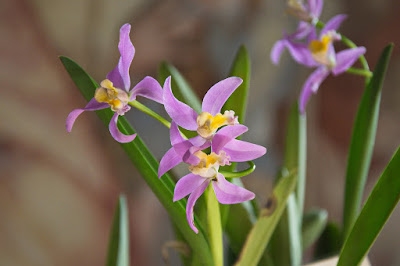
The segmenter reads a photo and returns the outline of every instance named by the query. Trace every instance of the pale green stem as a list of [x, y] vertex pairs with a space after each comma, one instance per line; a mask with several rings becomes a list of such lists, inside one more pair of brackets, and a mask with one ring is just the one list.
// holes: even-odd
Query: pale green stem
[[363, 76], [367, 78], [371, 78], [372, 76], [372, 72], [368, 70], [355, 68], [350, 67], [350, 68], [345, 71], [348, 73], [349, 73], [357, 75]]
[[130, 105], [147, 114], [159, 121], [164, 125], [169, 128], [171, 127], [171, 123], [152, 110], [139, 102], [135, 100], [128, 103], [130, 104]]
[[250, 167], [247, 169], [242, 171], [236, 172], [232, 172], [220, 171], [218, 172], [222, 174], [227, 178], [235, 178], [242, 177], [248, 175], [254, 171], [256, 166], [255, 165], [252, 161], [247, 161]]
[[211, 250], [215, 266], [223, 266], [223, 244], [222, 233], [221, 218], [219, 206], [218, 202], [211, 184], [210, 184], [206, 190], [206, 193], [207, 215], [208, 231]]

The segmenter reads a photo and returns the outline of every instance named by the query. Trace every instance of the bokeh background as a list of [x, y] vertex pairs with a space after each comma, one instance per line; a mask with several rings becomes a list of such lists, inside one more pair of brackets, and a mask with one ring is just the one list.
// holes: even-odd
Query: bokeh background
[[[246, 123], [250, 129], [244, 138], [268, 147], [268, 154], [258, 161], [256, 172], [245, 179], [246, 185], [255, 191], [262, 203], [272, 189], [272, 182], [281, 162], [285, 123], [289, 107], [295, 100], [310, 70], [297, 66], [285, 52], [279, 66], [271, 65], [269, 53], [274, 42], [281, 37], [283, 29], [294, 30], [295, 20], [285, 14], [285, 0], [69, 0], [0, 0], [0, 174], [0, 265], [104, 265], [113, 209], [120, 191], [126, 192], [129, 201], [132, 265], [163, 265], [161, 248], [174, 238], [167, 214], [94, 113], [85, 113], [78, 119], [71, 134], [66, 134], [64, 126], [65, 118], [72, 109], [84, 106], [85, 102], [58, 60], [59, 54], [71, 57], [87, 70], [98, 82], [115, 66], [119, 56], [117, 48], [119, 27], [127, 22], [132, 24], [131, 37], [136, 48], [136, 53], [131, 70], [132, 81], [136, 82], [147, 75], [157, 76], [159, 62], [166, 59], [181, 71], [200, 96], [214, 83], [226, 77], [235, 52], [242, 43], [246, 45], [251, 57], [252, 71], [251, 88]], [[363, 89], [363, 79], [345, 74], [336, 78], [328, 78], [308, 106], [308, 161], [306, 210], [314, 206], [327, 209], [331, 220], [341, 222], [346, 158], [354, 117]], [[373, 68], [381, 50], [389, 41], [400, 45], [400, 2], [396, 0], [375, 1], [371, 0], [332, 1], [326, 0], [322, 20], [326, 21], [338, 12], [350, 15], [340, 30], [359, 45], [367, 47], [367, 59]], [[384, 88], [375, 150], [366, 190], [368, 193], [400, 142], [399, 116], [400, 112], [400, 58], [399, 48], [395, 47]], [[368, 256], [373, 265], [400, 265], [400, 211], [397, 207]], [[127, 116], [142, 137], [159, 159], [169, 147], [167, 130], [145, 115], [133, 110]], [[161, 105], [145, 102], [161, 113]]]

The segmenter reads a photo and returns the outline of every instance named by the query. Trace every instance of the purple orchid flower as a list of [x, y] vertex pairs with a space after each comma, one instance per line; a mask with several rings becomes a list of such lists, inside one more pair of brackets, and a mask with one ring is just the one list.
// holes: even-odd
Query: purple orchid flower
[[68, 116], [66, 120], [66, 128], [69, 133], [75, 121], [78, 116], [85, 111], [93, 111], [103, 109], [110, 107], [115, 113], [112, 118], [109, 125], [109, 131], [114, 139], [121, 143], [131, 142], [136, 136], [136, 134], [130, 135], [125, 135], [119, 131], [117, 125], [118, 117], [123, 115], [130, 110], [129, 102], [135, 100], [138, 95], [153, 100], [162, 104], [163, 100], [162, 96], [163, 94], [161, 86], [154, 78], [147, 76], [134, 87], [130, 90], [130, 80], [129, 69], [135, 53], [135, 49], [129, 37], [131, 26], [130, 24], [124, 24], [120, 29], [120, 38], [118, 47], [121, 55], [118, 64], [106, 77], [100, 84], [101, 87], [97, 88], [94, 96], [84, 108], [73, 110]]
[[288, 0], [288, 7], [287, 11], [294, 16], [300, 20], [308, 23], [315, 24], [315, 23], [319, 18], [321, 14], [323, 6], [323, 0], [309, 0], [305, 4], [303, 0]]
[[183, 177], [177, 182], [174, 193], [173, 201], [177, 201], [190, 194], [187, 204], [186, 211], [187, 219], [190, 226], [194, 232], [198, 233], [198, 229], [194, 226], [193, 211], [195, 203], [211, 182], [217, 199], [222, 204], [234, 204], [253, 199], [255, 194], [243, 188], [228, 182], [222, 174], [218, 172], [219, 166], [230, 165], [230, 162], [243, 162], [253, 160], [260, 157], [266, 153], [266, 149], [264, 147], [247, 142], [234, 139], [247, 131], [247, 127], [243, 125], [235, 125], [227, 126], [219, 130], [215, 135], [212, 141], [211, 148], [211, 154], [207, 155], [201, 150], [205, 147], [197, 147], [192, 145], [190, 140], [187, 140], [182, 137], [176, 124], [172, 121], [171, 128], [171, 142], [176, 155], [179, 159], [171, 158], [170, 154], [166, 153], [162, 160], [171, 161], [175, 160], [180, 162], [184, 161], [190, 164], [189, 169], [191, 173]]
[[202, 113], [199, 114], [189, 106], [177, 100], [174, 96], [171, 90], [171, 79], [169, 76], [165, 82], [163, 92], [164, 105], [167, 112], [174, 122], [175, 121], [181, 127], [191, 131], [196, 131], [202, 139], [198, 139], [197, 141], [204, 142], [211, 140], [216, 131], [221, 127], [227, 125], [233, 125], [238, 124], [237, 117], [235, 117], [233, 111], [225, 111], [223, 115], [220, 113], [223, 106], [232, 93], [239, 87], [242, 82], [242, 79], [238, 77], [229, 77], [213, 85], [205, 95], [202, 104]]
[[358, 58], [366, 52], [366, 47], [359, 47], [347, 49], [336, 53], [333, 46], [333, 42], [342, 38], [336, 31], [346, 17], [346, 15], [337, 15], [330, 20], [321, 31], [318, 40], [315, 33], [314, 35], [314, 39], [310, 41], [308, 47], [309, 51], [304, 62], [305, 66], [313, 59], [317, 68], [309, 77], [306, 81], [302, 89], [299, 101], [299, 109], [302, 114], [304, 114], [306, 105], [312, 93], [316, 93], [318, 90], [320, 85], [327, 77], [331, 73], [335, 76], [343, 73], [353, 65]]

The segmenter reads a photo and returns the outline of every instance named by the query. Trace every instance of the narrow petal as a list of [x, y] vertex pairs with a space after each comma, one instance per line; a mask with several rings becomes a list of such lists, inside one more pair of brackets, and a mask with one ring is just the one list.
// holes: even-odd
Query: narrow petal
[[286, 47], [286, 44], [287, 40], [283, 39], [282, 40], [278, 40], [274, 45], [271, 51], [270, 57], [273, 64], [278, 65], [279, 63], [280, 57]]
[[158, 176], [159, 178], [163, 175], [181, 162], [182, 162], [182, 157], [178, 155], [175, 151], [175, 150], [173, 147], [169, 149], [162, 158], [159, 165], [158, 172]]
[[336, 65], [332, 70], [333, 75], [335, 75], [335, 76], [344, 72], [353, 65], [358, 58], [366, 52], [366, 48], [364, 47], [356, 47], [358, 48], [353, 48], [344, 50], [336, 54]]
[[192, 173], [189, 174], [181, 178], [177, 183], [175, 187], [173, 200], [174, 202], [183, 198], [191, 193], [197, 188], [203, 184], [206, 179], [198, 175], [196, 175]]
[[174, 96], [171, 90], [171, 77], [168, 77], [164, 83], [163, 96], [163, 100], [166, 111], [173, 120], [180, 126], [188, 130], [195, 131], [197, 130], [197, 118], [198, 114], [189, 106], [177, 100]]
[[286, 46], [288, 49], [291, 55], [296, 62], [303, 65], [310, 67], [316, 66], [317, 64], [314, 59], [313, 59], [310, 51], [309, 50], [307, 45], [302, 43], [297, 43], [289, 41], [288, 41]]
[[248, 129], [246, 126], [242, 125], [235, 125], [231, 126], [227, 126], [221, 129], [214, 135], [212, 143], [212, 152], [214, 152], [218, 154], [219, 152], [225, 145], [227, 143], [246, 132]]
[[311, 30], [311, 29], [315, 28], [309, 23], [304, 21], [300, 21], [296, 30], [296, 31], [288, 36], [290, 40], [300, 40], [304, 38], [310, 34]]
[[76, 109], [70, 112], [66, 120], [66, 128], [67, 132], [71, 132], [73, 125], [76, 119], [82, 112], [87, 111], [93, 111], [107, 108], [110, 106], [106, 103], [100, 103], [95, 100], [95, 98], [92, 98], [84, 108], [80, 109]]
[[222, 146], [222, 150], [226, 152], [226, 155], [230, 157], [230, 161], [237, 162], [242, 162], [249, 161], [253, 160], [262, 156], [266, 153], [266, 148], [262, 146], [248, 142], [243, 141], [234, 139], [229, 142], [223, 147]]
[[126, 135], [120, 132], [117, 126], [118, 118], [119, 117], [118, 113], [114, 113], [114, 114], [109, 124], [109, 130], [113, 138], [117, 141], [121, 143], [128, 143], [134, 140], [136, 136], [136, 133], [131, 135]]
[[197, 165], [200, 161], [198, 157], [192, 154], [195, 152], [199, 150], [200, 150], [200, 148], [195, 146], [191, 143], [191, 140], [187, 140], [183, 138], [180, 132], [178, 127], [174, 121], [172, 121], [170, 131], [170, 140], [173, 147], [177, 155], [185, 162], [192, 165]]
[[316, 93], [320, 85], [325, 78], [329, 75], [329, 71], [324, 67], [320, 67], [312, 73], [306, 81], [301, 92], [299, 100], [299, 110], [303, 115], [305, 111], [305, 107], [312, 93]]
[[135, 49], [130, 39], [129, 35], [131, 27], [130, 24], [124, 24], [120, 30], [120, 38], [118, 46], [121, 55], [117, 66], [107, 75], [107, 79], [111, 81], [115, 87], [128, 91], [130, 87], [130, 82], [129, 69], [135, 53]]
[[248, 190], [241, 187], [235, 185], [227, 181], [222, 174], [218, 173], [218, 176], [217, 181], [212, 181], [212, 185], [217, 199], [219, 203], [224, 204], [235, 204], [254, 199], [255, 195], [254, 193]]
[[320, 37], [329, 31], [333, 30], [335, 31], [339, 28], [341, 24], [347, 17], [348, 16], [344, 14], [340, 14], [335, 16], [328, 21], [325, 26], [322, 30], [320, 34]]
[[308, 0], [309, 9], [312, 16], [314, 18], [318, 19], [320, 16], [322, 11], [323, 5], [323, 0]]
[[240, 77], [229, 77], [217, 83], [210, 88], [203, 98], [202, 109], [203, 112], [207, 112], [214, 116], [214, 115], [221, 112], [222, 107], [234, 91], [240, 86], [243, 81]]
[[211, 146], [211, 144], [209, 140], [205, 139], [202, 137], [198, 135], [199, 136], [194, 137], [190, 139], [189, 140], [192, 145], [200, 148], [200, 150], [206, 149], [207, 148]]
[[163, 102], [163, 93], [162, 88], [158, 82], [158, 81], [153, 78], [149, 76], [146, 76], [143, 80], [138, 83], [131, 91], [131, 97], [130, 99], [131, 101], [136, 99], [136, 96], [141, 96], [152, 100], [162, 104]]
[[198, 233], [198, 229], [195, 227], [194, 222], [194, 206], [198, 198], [203, 194], [205, 190], [208, 186], [210, 181], [209, 179], [206, 179], [203, 183], [192, 192], [188, 200], [186, 208], [186, 214], [189, 225], [196, 234]]

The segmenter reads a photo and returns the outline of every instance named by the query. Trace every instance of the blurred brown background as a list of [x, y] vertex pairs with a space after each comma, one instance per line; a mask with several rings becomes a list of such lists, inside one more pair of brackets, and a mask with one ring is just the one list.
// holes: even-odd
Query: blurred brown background
[[[2, 94], [0, 98], [0, 265], [104, 265], [108, 237], [114, 205], [120, 191], [127, 193], [129, 199], [131, 232], [131, 261], [133, 265], [162, 265], [161, 248], [165, 242], [174, 239], [166, 213], [105, 128], [93, 113], [84, 113], [77, 121], [71, 134], [66, 134], [64, 126], [65, 118], [72, 109], [84, 106], [85, 102], [67, 75], [57, 57], [63, 55], [73, 58], [100, 82], [118, 61], [118, 30], [126, 21], [132, 24], [131, 36], [137, 52], [130, 71], [134, 83], [147, 75], [156, 76], [160, 60], [168, 60], [180, 70], [201, 96], [213, 84], [226, 76], [235, 53], [240, 44], [246, 44], [252, 60], [251, 94], [246, 123], [250, 129], [245, 138], [268, 148], [268, 155], [258, 160], [257, 171], [244, 181], [254, 190], [261, 201], [265, 200], [281, 160], [285, 122], [290, 104], [295, 101], [303, 83], [310, 71], [294, 64], [286, 52], [282, 57], [280, 67], [273, 66], [269, 59], [270, 49], [283, 31], [294, 27], [294, 19], [285, 14], [285, 1], [237, 0], [163, 0], [113, 0], [0, 0], [0, 78]], [[359, 77], [343, 75], [335, 79], [329, 78], [308, 106], [308, 174], [306, 200], [306, 209], [315, 206], [328, 209], [331, 220], [341, 221], [346, 157], [353, 121], [363, 88], [363, 80]], [[346, 1], [326, 1], [322, 18], [323, 22], [339, 12], [350, 15], [340, 30], [358, 44], [367, 47], [367, 58], [372, 68], [382, 48], [389, 42], [400, 43], [399, 26], [400, 1]], [[396, 46], [384, 87], [376, 146], [367, 188], [369, 192], [400, 141], [399, 113], [400, 85], [400, 68], [399, 51]], [[397, 207], [369, 255], [373, 265], [400, 265], [400, 213]], [[159, 158], [169, 148], [168, 131], [155, 121], [133, 110], [128, 116], [141, 136]], [[146, 102], [158, 111], [162, 112], [162, 106]]]

